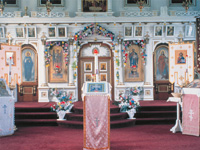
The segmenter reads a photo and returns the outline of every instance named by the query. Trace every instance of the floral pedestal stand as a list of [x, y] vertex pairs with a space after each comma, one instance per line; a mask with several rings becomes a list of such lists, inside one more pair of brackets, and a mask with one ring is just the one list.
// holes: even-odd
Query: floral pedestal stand
[[61, 110], [57, 112], [57, 116], [60, 118], [56, 120], [62, 121], [63, 120], [67, 120], [65, 119], [64, 119], [66, 112], [65, 110]]
[[126, 111], [129, 117], [129, 118], [126, 119], [137, 119], [135, 118], [134, 117], [134, 116], [136, 112], [137, 111], [133, 108], [131, 109], [127, 111]]

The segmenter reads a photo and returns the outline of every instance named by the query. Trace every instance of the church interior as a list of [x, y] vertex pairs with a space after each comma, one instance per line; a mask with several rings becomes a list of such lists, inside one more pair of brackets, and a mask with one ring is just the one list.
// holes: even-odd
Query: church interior
[[200, 132], [200, 0], [64, 0], [0, 0], [0, 149], [48, 150], [52, 149], [67, 150], [111, 149], [116, 150], [147, 150], [155, 149], [166, 150], [170, 149], [191, 150], [200, 150], [199, 138]]

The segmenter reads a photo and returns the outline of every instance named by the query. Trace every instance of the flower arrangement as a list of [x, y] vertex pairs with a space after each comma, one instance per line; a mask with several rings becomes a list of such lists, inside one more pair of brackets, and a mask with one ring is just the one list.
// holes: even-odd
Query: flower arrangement
[[52, 104], [50, 105], [51, 109], [51, 111], [55, 111], [58, 112], [62, 110], [70, 112], [73, 106], [73, 102], [75, 99], [72, 94], [67, 94], [66, 91], [58, 90], [54, 88], [52, 89], [50, 89], [50, 96], [54, 96], [58, 98], [59, 102], [57, 102], [57, 104], [52, 105]]
[[126, 112], [132, 109], [135, 109], [137, 111], [139, 107], [140, 106], [139, 101], [137, 101], [132, 98], [129, 97], [131, 96], [124, 96], [123, 92], [122, 94], [120, 94], [121, 103], [119, 105], [121, 113], [122, 112]]
[[143, 88], [141, 87], [131, 87], [130, 90], [130, 95], [139, 95], [143, 92]]

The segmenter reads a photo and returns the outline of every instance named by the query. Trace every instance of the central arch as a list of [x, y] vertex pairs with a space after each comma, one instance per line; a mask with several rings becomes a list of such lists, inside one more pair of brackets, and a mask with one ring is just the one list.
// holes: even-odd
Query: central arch
[[[93, 49], [96, 48], [97, 48], [99, 52], [98, 57], [98, 67], [99, 69], [97, 73], [99, 74], [99, 81], [106, 81], [110, 83], [112, 87], [115, 87], [114, 86], [114, 66], [113, 57], [114, 55], [110, 46], [107, 44], [100, 42], [90, 42], [81, 46], [78, 56], [78, 99], [81, 100], [81, 96], [82, 92], [81, 89], [83, 85], [84, 82], [90, 82], [91, 80], [91, 75], [95, 74], [96, 72], [96, 70], [94, 70], [94, 62]], [[111, 95], [112, 93], [112, 99], [114, 99], [114, 88], [112, 88]]]

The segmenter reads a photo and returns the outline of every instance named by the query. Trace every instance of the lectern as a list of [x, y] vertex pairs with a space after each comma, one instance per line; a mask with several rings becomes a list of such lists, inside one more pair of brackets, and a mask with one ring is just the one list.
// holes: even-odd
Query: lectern
[[105, 82], [101, 83], [95, 82], [85, 82], [82, 89], [83, 91], [82, 98], [84, 102], [84, 108], [83, 112], [84, 118], [83, 117], [84, 127], [84, 141], [83, 150], [95, 150], [99, 149], [110, 150], [110, 95], [110, 89], [111, 87], [109, 83]]
[[11, 93], [10, 90], [7, 85], [5, 80], [4, 79], [0, 79], [0, 136], [5, 136], [10, 135], [14, 133], [14, 98]]
[[200, 80], [195, 80], [189, 84], [186, 88], [183, 88], [183, 110], [182, 123], [183, 131], [182, 133], [184, 134], [198, 136], [200, 135]]

